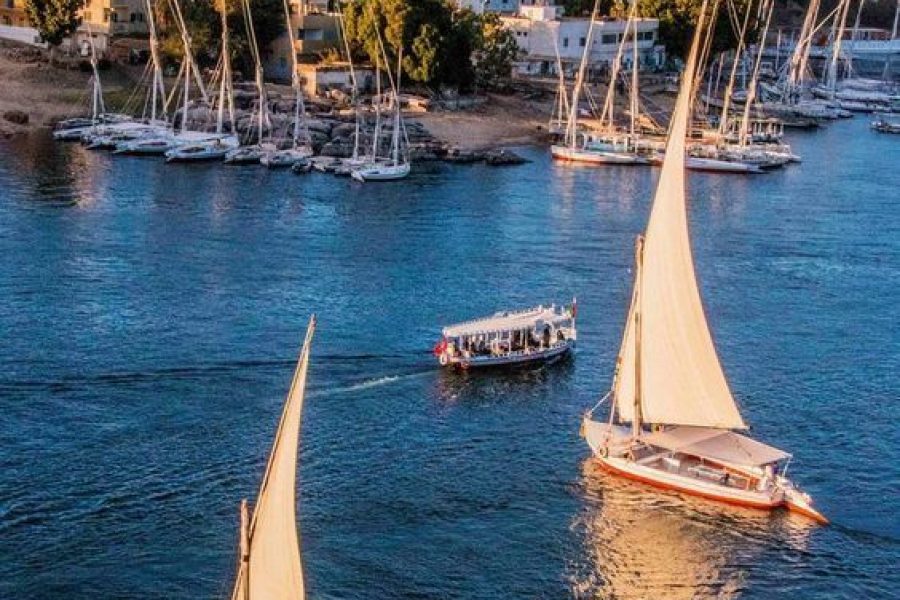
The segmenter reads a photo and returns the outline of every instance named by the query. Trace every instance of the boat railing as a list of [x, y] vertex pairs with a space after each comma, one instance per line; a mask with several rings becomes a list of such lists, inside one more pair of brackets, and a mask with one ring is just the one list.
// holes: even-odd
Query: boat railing
[[466, 357], [465, 350], [462, 355], [466, 360], [477, 359], [483, 359], [504, 358], [522, 356], [526, 356], [538, 353], [546, 352], [564, 347], [570, 342], [570, 337], [565, 340], [554, 342], [547, 346], [541, 345], [539, 346], [526, 348], [521, 350], [509, 351], [495, 354], [475, 355], [470, 354]]

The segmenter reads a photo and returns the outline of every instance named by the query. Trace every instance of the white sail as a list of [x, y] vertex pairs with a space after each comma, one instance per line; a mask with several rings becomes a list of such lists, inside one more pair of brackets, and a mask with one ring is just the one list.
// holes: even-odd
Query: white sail
[[246, 550], [242, 549], [242, 561], [232, 596], [232, 600], [298, 600], [304, 598], [305, 594], [296, 519], [296, 476], [300, 421], [305, 391], [311, 341], [315, 330], [316, 322], [314, 316], [310, 321], [301, 353], [283, 411], [247, 535]]
[[[637, 290], [630, 309], [618, 365], [614, 391], [620, 421], [632, 421], [635, 416], [635, 393], [641, 398], [639, 421], [646, 423], [691, 425], [721, 428], [745, 428], [719, 362], [705, 316], [693, 265], [686, 210], [685, 175], [685, 143], [691, 106], [691, 93], [698, 51], [697, 35], [683, 77], [670, 128], [664, 161], [639, 261], [636, 282]], [[635, 380], [639, 369], [640, 381]]]

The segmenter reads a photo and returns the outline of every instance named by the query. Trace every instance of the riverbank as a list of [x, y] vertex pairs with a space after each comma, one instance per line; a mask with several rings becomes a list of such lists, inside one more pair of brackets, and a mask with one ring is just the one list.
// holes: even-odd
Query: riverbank
[[[63, 118], [85, 114], [89, 109], [89, 73], [51, 66], [44, 51], [11, 42], [0, 41], [0, 77], [4, 82], [4, 92], [0, 98], [0, 137], [11, 137], [46, 127]], [[506, 146], [540, 143], [546, 140], [546, 125], [550, 107], [544, 103], [515, 96], [489, 95], [485, 102], [463, 109], [410, 114], [407, 121], [421, 123], [433, 139], [449, 148], [457, 148], [463, 151], [484, 151]], [[101, 74], [108, 106], [115, 110], [130, 92], [131, 75], [115, 65]]]

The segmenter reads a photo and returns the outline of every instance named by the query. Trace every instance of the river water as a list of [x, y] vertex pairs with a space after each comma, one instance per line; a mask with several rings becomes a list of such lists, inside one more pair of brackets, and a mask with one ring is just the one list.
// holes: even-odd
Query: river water
[[[697, 268], [712, 329], [731, 385], [754, 435], [795, 455], [790, 471], [834, 524], [820, 528], [782, 512], [771, 516], [661, 494], [598, 473], [578, 432], [580, 415], [608, 388], [630, 291], [633, 239], [645, 224], [657, 171], [625, 168], [588, 169], [552, 164], [543, 148], [521, 151], [534, 162], [518, 167], [428, 165], [402, 183], [362, 185], [325, 176], [208, 165], [166, 165], [155, 159], [119, 158], [34, 136], [0, 145], [0, 402], [0, 598], [226, 598], [234, 570], [238, 501], [255, 496], [308, 315], [318, 313], [300, 453], [299, 516], [306, 577], [311, 598], [890, 598], [900, 584], [900, 432], [896, 400], [900, 383], [900, 139], [874, 134], [860, 118], [789, 137], [805, 163], [757, 177], [690, 175], [690, 215]], [[440, 371], [428, 352], [442, 325], [506, 308], [572, 299], [579, 301], [579, 350], [572, 361], [534, 370], [459, 374]]]

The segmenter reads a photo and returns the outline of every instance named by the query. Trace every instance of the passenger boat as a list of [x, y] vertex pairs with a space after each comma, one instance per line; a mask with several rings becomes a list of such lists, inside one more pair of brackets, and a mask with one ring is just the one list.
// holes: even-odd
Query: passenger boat
[[871, 126], [876, 132], [887, 133], [900, 134], [900, 120], [892, 120], [884, 114], [878, 116], [872, 121]]
[[287, 599], [302, 600], [306, 597], [296, 515], [296, 479], [301, 420], [312, 339], [315, 331], [316, 321], [314, 315], [309, 323], [305, 339], [275, 434], [273, 444], [252, 515], [246, 499], [240, 503], [240, 521], [237, 572], [231, 597], [235, 600]]
[[[581, 431], [599, 464], [609, 472], [655, 486], [717, 501], [767, 510], [782, 506], [824, 524], [829, 521], [813, 507], [812, 500], [786, 477], [789, 454], [737, 432], [748, 429], [731, 394], [706, 320], [693, 263], [687, 219], [685, 185], [686, 152], [685, 141], [690, 109], [690, 97], [700, 40], [696, 33], [676, 103], [663, 165], [645, 234], [637, 237], [635, 282], [611, 391], [583, 417]], [[602, 402], [611, 397], [609, 419], [595, 420], [592, 415]], [[702, 30], [703, 13], [697, 32]]]
[[574, 299], [571, 305], [564, 307], [542, 305], [530, 309], [514, 312], [499, 312], [491, 316], [448, 326], [443, 329], [441, 340], [434, 346], [434, 354], [442, 366], [455, 366], [465, 369], [469, 368], [520, 364], [559, 358], [573, 350], [577, 339], [575, 323], [577, 311], [577, 305]]

